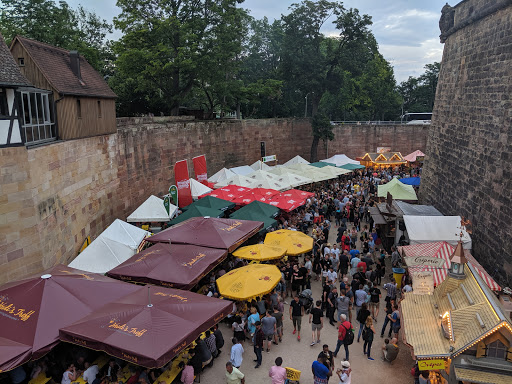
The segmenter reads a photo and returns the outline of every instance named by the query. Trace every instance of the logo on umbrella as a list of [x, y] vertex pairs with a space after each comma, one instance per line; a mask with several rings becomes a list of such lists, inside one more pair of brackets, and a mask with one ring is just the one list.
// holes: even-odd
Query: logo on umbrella
[[266, 276], [262, 276], [258, 279], [260, 280], [269, 281], [271, 280], [271, 277], [269, 276], [264, 275]]
[[258, 254], [258, 252], [252, 251], [248, 253], [252, 254], [250, 255], [254, 255], [253, 256]]

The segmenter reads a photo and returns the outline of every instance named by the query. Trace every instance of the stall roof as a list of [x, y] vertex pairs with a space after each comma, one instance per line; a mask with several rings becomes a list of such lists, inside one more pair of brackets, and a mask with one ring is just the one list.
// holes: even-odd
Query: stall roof
[[415, 190], [412, 186], [403, 184], [398, 179], [394, 178], [389, 182], [382, 185], [378, 185], [378, 191], [377, 193], [378, 197], [386, 197], [388, 192], [392, 195], [393, 199], [397, 200], [401, 200], [416, 201], [418, 200]]
[[383, 215], [380, 213], [379, 208], [375, 207], [369, 207], [369, 211], [374, 221], [374, 224], [380, 225], [384, 225], [388, 223], [387, 222]]
[[[456, 246], [459, 239], [459, 235], [461, 231], [461, 216], [415, 216], [405, 215], [403, 216], [407, 231], [407, 234], [411, 245], [415, 244], [428, 243], [439, 241], [445, 241], [454, 246]], [[472, 245], [472, 241], [470, 236], [464, 228], [462, 230], [463, 235], [462, 239], [463, 245], [465, 249], [471, 249]]]
[[244, 165], [242, 166], [241, 166], [230, 168], [231, 171], [238, 175], [246, 176], [247, 175], [253, 172], [255, 170], [248, 165]]
[[163, 200], [153, 195], [152, 195], [143, 203], [127, 218], [127, 222], [165, 222], [170, 220], [174, 215], [178, 209], [178, 207], [170, 203], [170, 209], [168, 214], [163, 204]]
[[419, 216], [443, 216], [443, 214], [434, 207], [429, 205], [422, 205], [410, 204], [406, 202], [402, 201], [396, 201], [397, 206], [398, 206], [404, 215]]

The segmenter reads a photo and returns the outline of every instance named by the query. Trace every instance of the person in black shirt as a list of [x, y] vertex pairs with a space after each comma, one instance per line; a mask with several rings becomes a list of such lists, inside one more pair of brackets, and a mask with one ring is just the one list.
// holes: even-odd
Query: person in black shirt
[[327, 312], [326, 317], [328, 317], [330, 324], [334, 326], [336, 322], [338, 321], [334, 319], [334, 314], [336, 310], [336, 300], [338, 296], [337, 290], [336, 286], [332, 287], [327, 299]]
[[372, 284], [370, 290], [369, 289], [370, 296], [370, 300], [369, 304], [373, 319], [376, 323], [379, 311], [381, 292], [376, 286]]
[[331, 282], [327, 280], [323, 286], [322, 299], [322, 310], [326, 310], [327, 308], [327, 302], [328, 296], [331, 290]]
[[299, 342], [300, 340], [300, 334], [302, 317], [304, 314], [304, 308], [303, 304], [299, 301], [299, 297], [296, 295], [290, 305], [290, 320], [292, 320], [294, 328], [293, 334], [298, 334], [297, 338]]
[[305, 266], [304, 262], [301, 262], [300, 265], [299, 272], [299, 276], [302, 277], [301, 286], [301, 292], [306, 289], [306, 286], [308, 282], [308, 271], [306, 267]]
[[309, 319], [309, 323], [312, 323], [312, 341], [311, 346], [315, 345], [316, 343], [320, 343], [320, 333], [323, 326], [323, 312], [321, 308], [322, 303], [319, 299], [316, 303], [315, 308], [311, 309]]
[[330, 368], [334, 368], [334, 357], [333, 353], [329, 350], [329, 348], [327, 344], [325, 344], [324, 343], [322, 352], [319, 353], [318, 358], [324, 357], [326, 367], [330, 369]]
[[344, 251], [341, 255], [340, 253], [339, 272], [340, 274], [339, 279], [341, 282], [345, 274], [347, 274], [348, 270], [349, 263], [349, 259], [346, 253]]

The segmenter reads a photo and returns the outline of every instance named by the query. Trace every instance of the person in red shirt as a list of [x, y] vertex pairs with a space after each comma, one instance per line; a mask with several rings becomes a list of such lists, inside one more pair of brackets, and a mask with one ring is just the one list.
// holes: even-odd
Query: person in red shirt
[[340, 319], [341, 323], [338, 330], [338, 339], [335, 351], [334, 350], [333, 356], [336, 357], [342, 344], [344, 346], [346, 357], [345, 355], [345, 360], [348, 361], [349, 359], [349, 352], [348, 345], [345, 341], [345, 338], [348, 330], [350, 330], [354, 327], [352, 325], [348, 320], [347, 322], [347, 318], [345, 314], [341, 314]]
[[366, 262], [362, 261], [360, 261], [357, 265], [357, 270], [361, 270], [359, 269], [362, 268], [362, 272], [366, 274], [367, 266]]
[[126, 384], [134, 384], [138, 383], [139, 378], [139, 374], [135, 367], [134, 366], [130, 366], [129, 369], [130, 373], [130, 377], [126, 382]]

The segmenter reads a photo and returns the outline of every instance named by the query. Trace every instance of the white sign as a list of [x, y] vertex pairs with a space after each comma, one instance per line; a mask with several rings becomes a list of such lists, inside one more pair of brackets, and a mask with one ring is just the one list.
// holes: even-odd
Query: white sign
[[432, 294], [434, 290], [434, 284], [433, 273], [428, 271], [422, 272], [412, 272], [413, 293], [419, 295]]
[[420, 265], [421, 266], [425, 266], [437, 268], [441, 268], [444, 264], [445, 260], [440, 258], [425, 256], [416, 256], [412, 257], [405, 257], [405, 261], [407, 265], [411, 267]]
[[268, 156], [262, 157], [262, 162], [265, 163], [275, 161], [277, 161], [276, 155], [270, 155]]

